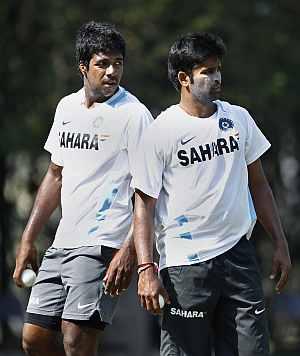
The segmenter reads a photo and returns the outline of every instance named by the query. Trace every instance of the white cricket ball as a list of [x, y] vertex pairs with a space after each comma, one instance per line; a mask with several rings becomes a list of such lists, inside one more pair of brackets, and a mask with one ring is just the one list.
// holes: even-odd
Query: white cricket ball
[[163, 309], [165, 304], [165, 302], [163, 297], [160, 293], [158, 297], [158, 298], [160, 309]]
[[21, 279], [22, 283], [24, 286], [25, 287], [31, 287], [34, 283], [36, 279], [36, 273], [31, 269], [26, 269], [22, 272]]

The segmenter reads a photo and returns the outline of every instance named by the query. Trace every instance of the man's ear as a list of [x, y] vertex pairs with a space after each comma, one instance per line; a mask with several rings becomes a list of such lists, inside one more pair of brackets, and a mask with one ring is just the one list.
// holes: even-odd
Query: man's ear
[[187, 87], [191, 83], [190, 78], [190, 76], [184, 72], [183, 71], [179, 71], [177, 76], [178, 78], [178, 80], [182, 87]]
[[86, 77], [87, 72], [87, 68], [86, 65], [85, 65], [81, 62], [80, 61], [79, 68], [79, 69], [82, 75]]

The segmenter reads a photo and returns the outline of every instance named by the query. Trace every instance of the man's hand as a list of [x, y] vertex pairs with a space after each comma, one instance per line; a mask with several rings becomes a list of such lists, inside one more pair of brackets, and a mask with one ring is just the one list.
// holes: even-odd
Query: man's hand
[[156, 273], [153, 269], [153, 266], [143, 271], [139, 274], [138, 287], [138, 294], [140, 298], [141, 306], [145, 308], [148, 311], [154, 314], [160, 314], [161, 312], [158, 299], [160, 294], [164, 299], [165, 303], [170, 304], [170, 300], [168, 295], [166, 291], [163, 287]]
[[274, 251], [272, 263], [272, 273], [271, 271], [270, 279], [274, 280], [278, 275], [279, 279], [279, 280], [276, 284], [275, 290], [279, 293], [282, 291], [286, 284], [288, 280], [288, 276], [291, 269], [291, 261], [289, 253], [287, 244], [283, 243], [280, 243], [282, 244], [276, 246]]
[[131, 246], [127, 245], [121, 248], [115, 255], [110, 263], [109, 267], [105, 276], [103, 280], [105, 287], [105, 293], [115, 296], [119, 294], [127, 289], [130, 283], [132, 275], [136, 262], [136, 255], [134, 251]]
[[13, 274], [13, 278], [15, 282], [18, 287], [24, 287], [21, 281], [21, 275], [23, 271], [27, 268], [27, 265], [31, 265], [32, 268], [37, 274], [38, 270], [37, 252], [36, 248], [33, 243], [26, 242], [22, 241], [17, 251], [16, 262], [16, 264], [15, 269]]

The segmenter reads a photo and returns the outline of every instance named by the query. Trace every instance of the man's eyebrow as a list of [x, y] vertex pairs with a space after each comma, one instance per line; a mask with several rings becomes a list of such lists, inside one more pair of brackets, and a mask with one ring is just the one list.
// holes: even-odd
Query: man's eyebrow
[[97, 59], [96, 59], [95, 63], [103, 62], [104, 61], [108, 61], [108, 58], [99, 58]]
[[107, 61], [111, 61], [116, 60], [120, 61], [121, 59], [123, 62], [123, 58], [121, 55], [120, 57], [116, 57], [112, 58], [111, 57], [99, 58], [96, 60], [96, 63]]

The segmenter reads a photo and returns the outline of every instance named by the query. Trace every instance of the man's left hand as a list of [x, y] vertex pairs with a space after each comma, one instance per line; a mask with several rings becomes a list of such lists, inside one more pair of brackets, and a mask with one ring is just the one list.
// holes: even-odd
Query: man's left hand
[[114, 296], [118, 295], [125, 291], [128, 287], [130, 283], [132, 275], [136, 262], [136, 255], [134, 251], [130, 246], [126, 245], [121, 248], [115, 255], [110, 263], [109, 267], [103, 281], [105, 286], [105, 293]]
[[270, 277], [270, 279], [274, 280], [278, 275], [279, 279], [275, 288], [277, 293], [281, 292], [285, 286], [288, 280], [288, 276], [291, 269], [291, 261], [288, 249], [287, 244], [283, 243], [275, 247], [275, 250], [273, 255], [272, 266], [272, 271]]

